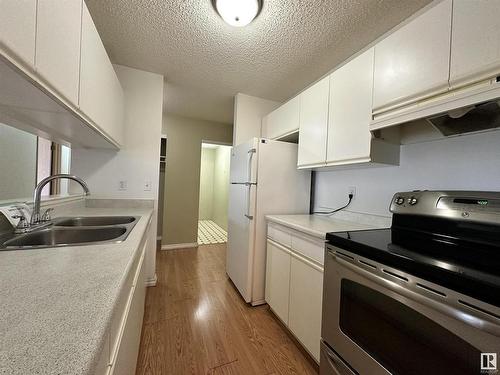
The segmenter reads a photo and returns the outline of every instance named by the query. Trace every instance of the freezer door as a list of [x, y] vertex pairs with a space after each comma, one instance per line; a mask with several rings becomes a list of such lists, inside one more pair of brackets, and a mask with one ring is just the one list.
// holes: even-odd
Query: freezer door
[[252, 298], [253, 266], [255, 227], [252, 217], [254, 214], [256, 185], [247, 185], [231, 184], [229, 187], [228, 220], [228, 236], [226, 260], [226, 272], [246, 302], [251, 302]]
[[230, 180], [231, 184], [257, 183], [257, 156], [258, 138], [254, 138], [249, 141], [234, 147], [231, 152], [230, 175]]

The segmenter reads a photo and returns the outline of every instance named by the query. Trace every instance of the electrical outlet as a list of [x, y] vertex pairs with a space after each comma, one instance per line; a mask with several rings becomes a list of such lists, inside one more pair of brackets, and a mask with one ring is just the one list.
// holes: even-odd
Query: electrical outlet
[[152, 182], [150, 181], [145, 181], [144, 186], [144, 191], [151, 191], [152, 189]]
[[118, 185], [118, 189], [119, 191], [123, 191], [127, 190], [127, 181], [125, 180], [120, 180]]
[[348, 188], [348, 194], [353, 196], [353, 200], [356, 195], [356, 187], [355, 187], [352, 186]]

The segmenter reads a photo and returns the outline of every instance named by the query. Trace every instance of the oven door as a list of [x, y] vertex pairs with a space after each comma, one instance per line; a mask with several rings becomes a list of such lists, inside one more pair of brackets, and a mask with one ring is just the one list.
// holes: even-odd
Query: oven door
[[325, 260], [322, 338], [352, 369], [362, 375], [392, 374], [405, 375], [427, 375], [452, 373], [456, 375], [481, 374], [482, 353], [500, 353], [500, 309], [482, 303], [420, 279], [338, 248], [328, 245]]

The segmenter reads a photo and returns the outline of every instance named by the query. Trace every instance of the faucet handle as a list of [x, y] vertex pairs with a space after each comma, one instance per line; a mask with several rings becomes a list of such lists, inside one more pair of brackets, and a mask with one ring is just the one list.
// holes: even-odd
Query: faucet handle
[[20, 205], [16, 205], [12, 207], [15, 208], [19, 213], [19, 215], [23, 215], [24, 217], [25, 213], [25, 209], [27, 209], [27, 206]]
[[28, 227], [29, 226], [26, 218], [23, 213], [19, 215], [12, 215], [12, 218], [15, 219], [19, 219], [19, 221], [16, 227], [16, 229], [24, 229]]
[[43, 222], [47, 222], [51, 220], [51, 217], [50, 212], [54, 211], [54, 208], [49, 208], [45, 210], [45, 211], [41, 217], [41, 221]]

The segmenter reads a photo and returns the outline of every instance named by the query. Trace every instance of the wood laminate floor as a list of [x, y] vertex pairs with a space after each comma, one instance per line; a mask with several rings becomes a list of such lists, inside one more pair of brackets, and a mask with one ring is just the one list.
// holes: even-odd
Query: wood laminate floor
[[158, 252], [157, 263], [158, 283], [156, 287], [148, 288], [140, 350], [136, 374], [175, 375], [269, 375], [286, 374], [317, 375], [317, 369], [296, 345], [266, 306], [250, 307], [243, 301], [227, 277], [225, 271], [225, 244], [201, 246], [197, 249], [186, 249]]

